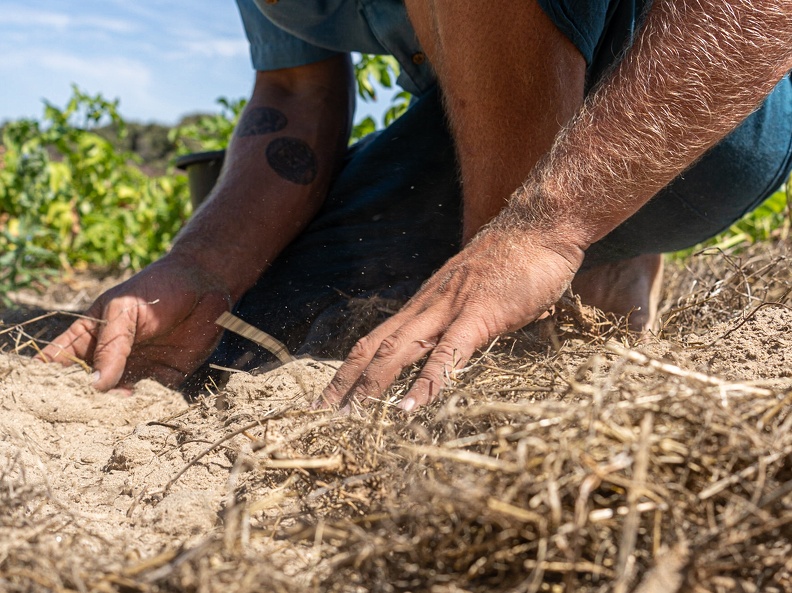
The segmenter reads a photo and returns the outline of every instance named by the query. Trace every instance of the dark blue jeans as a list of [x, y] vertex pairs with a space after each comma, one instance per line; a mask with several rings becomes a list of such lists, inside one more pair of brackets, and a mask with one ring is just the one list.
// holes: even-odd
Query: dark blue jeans
[[[291, 351], [340, 358], [355, 339], [370, 329], [373, 322], [386, 317], [388, 302], [366, 323], [360, 323], [360, 312], [351, 297], [380, 296], [395, 303], [406, 300], [438, 268], [459, 249], [461, 196], [452, 139], [446, 129], [439, 97], [433, 93], [422, 98], [392, 126], [352, 147], [321, 211], [307, 229], [282, 254], [235, 306], [235, 314], [285, 342]], [[792, 121], [789, 79], [785, 79], [757, 112], [623, 224], [588, 250], [585, 265], [689, 247], [720, 232], [764, 200], [789, 175]], [[247, 340], [226, 332], [222, 342], [208, 363], [252, 369], [270, 360], [267, 353]], [[206, 364], [189, 383], [188, 391], [198, 390], [211, 373]]]
[[[388, 129], [368, 137], [351, 148], [320, 212], [306, 230], [292, 243], [235, 306], [235, 314], [286, 343], [292, 352], [343, 358], [351, 344], [398, 304], [411, 296], [428, 277], [459, 249], [461, 195], [453, 143], [445, 121], [437, 91], [424, 96]], [[786, 179], [792, 167], [792, 83], [785, 77], [761, 107], [727, 137], [657, 195], [636, 214], [587, 251], [584, 267], [647, 253], [661, 253], [691, 246], [720, 232], [764, 200]], [[270, 361], [268, 353], [247, 340], [226, 332], [218, 349], [184, 386], [187, 393], [197, 393], [213, 373], [208, 364], [250, 369]], [[362, 313], [357, 298], [375, 296], [388, 299]], [[617, 41], [602, 44], [613, 62]]]

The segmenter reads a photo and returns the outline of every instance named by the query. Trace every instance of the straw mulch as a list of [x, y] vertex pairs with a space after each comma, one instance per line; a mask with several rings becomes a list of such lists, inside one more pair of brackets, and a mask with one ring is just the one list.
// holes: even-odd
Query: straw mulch
[[[103, 558], [37, 555], [36, 533], [57, 527], [37, 518], [36, 509], [49, 495], [0, 467], [0, 526], [27, 530], [29, 541], [0, 558], [0, 589], [5, 591], [242, 592], [265, 591], [492, 592], [792, 592], [792, 381], [782, 372], [767, 377], [739, 376], [716, 361], [738, 360], [742, 342], [761, 323], [791, 324], [790, 279], [784, 246], [751, 250], [738, 257], [714, 253], [699, 255], [670, 273], [662, 334], [638, 345], [618, 325], [568, 300], [551, 321], [497, 341], [460, 374], [446, 397], [409, 418], [392, 409], [409, 380], [394, 387], [389, 402], [368, 407], [341, 418], [281, 400], [272, 391], [235, 389], [239, 381], [168, 422], [200, 432], [203, 457], [222, 456], [232, 463], [217, 528], [181, 548], [164, 547], [161, 556], [108, 566]], [[176, 473], [165, 489], [141, 499], [140, 504], [158, 505], [180, 479]]]

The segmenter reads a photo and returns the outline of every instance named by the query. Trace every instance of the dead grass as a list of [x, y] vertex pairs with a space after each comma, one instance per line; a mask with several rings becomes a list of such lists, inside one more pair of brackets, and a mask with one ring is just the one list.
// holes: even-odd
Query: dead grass
[[[176, 427], [202, 427], [206, 453], [221, 451], [232, 463], [218, 528], [188, 546], [172, 548], [164, 541], [159, 557], [106, 563], [100, 555], [75, 557], [66, 548], [44, 549], [36, 536], [69, 520], [69, 508], [55, 521], [36, 512], [49, 497], [45, 487], [28, 484], [20, 464], [0, 469], [0, 528], [14, 531], [21, 543], [0, 548], [0, 587], [3, 591], [224, 592], [282, 591], [483, 593], [502, 592], [792, 592], [792, 395], [777, 383], [715, 376], [687, 355], [730, 348], [733, 333], [771, 307], [788, 313], [791, 277], [784, 245], [758, 247], [740, 256], [704, 253], [669, 275], [663, 328], [658, 338], [637, 345], [611, 321], [567, 303], [552, 321], [497, 341], [459, 376], [447, 397], [407, 419], [387, 403], [370, 406], [343, 418], [265, 400], [251, 402], [228, 391], [202, 400], [177, 420]], [[169, 494], [166, 490], [141, 497], [140, 504], [156, 505]], [[408, 378], [392, 389], [391, 402], [403, 395]], [[101, 537], [85, 532], [79, 535], [102, 550]]]

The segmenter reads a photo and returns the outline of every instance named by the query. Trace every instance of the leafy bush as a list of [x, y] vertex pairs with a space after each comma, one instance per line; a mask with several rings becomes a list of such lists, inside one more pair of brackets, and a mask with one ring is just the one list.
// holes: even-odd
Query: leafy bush
[[220, 112], [211, 114], [202, 114], [193, 120], [172, 129], [169, 134], [169, 139], [176, 145], [178, 155], [187, 154], [192, 152], [221, 150], [227, 147], [235, 127], [247, 102], [244, 98], [233, 100], [222, 97], [216, 100], [221, 108]]
[[158, 258], [166, 249], [191, 212], [186, 179], [180, 176], [150, 177], [139, 171], [135, 154], [118, 150], [94, 129], [112, 123], [123, 137], [125, 125], [117, 110], [118, 102], [105, 100], [101, 95], [91, 96], [74, 87], [72, 97], [63, 109], [46, 102], [42, 121], [23, 119], [6, 124], [3, 130], [3, 160], [0, 166], [0, 294], [45, 280], [60, 268], [90, 264], [118, 268], [139, 269]]
[[119, 132], [113, 124], [93, 129], [93, 131], [109, 141], [119, 150], [134, 153], [139, 159], [138, 167], [145, 173], [152, 176], [167, 174], [176, 152], [176, 145], [170, 139], [172, 127], [156, 123], [125, 122], [124, 128], [125, 132], [123, 137], [119, 137]]
[[[375, 83], [386, 89], [392, 88], [400, 71], [398, 61], [391, 56], [382, 56], [367, 54], [361, 54], [360, 59], [354, 63], [354, 72], [358, 95], [365, 102], [377, 101], [377, 96]], [[353, 143], [370, 133], [389, 125], [407, 110], [412, 96], [406, 90], [398, 93], [393, 97], [391, 106], [384, 113], [381, 127], [370, 115], [359, 121], [353, 126], [350, 142]]]

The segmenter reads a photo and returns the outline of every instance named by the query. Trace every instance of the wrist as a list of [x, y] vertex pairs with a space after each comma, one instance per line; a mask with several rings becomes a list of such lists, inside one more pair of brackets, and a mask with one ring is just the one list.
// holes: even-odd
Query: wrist
[[241, 297], [253, 284], [260, 275], [260, 271], [246, 270], [243, 262], [237, 254], [233, 253], [234, 249], [228, 249], [220, 247], [209, 241], [178, 241], [172, 247], [170, 251], [165, 257], [170, 261], [175, 261], [178, 265], [199, 270], [206, 283], [228, 295], [232, 304], [238, 301]]
[[516, 237], [523, 236], [527, 240], [558, 252], [573, 265], [577, 268], [582, 262], [585, 250], [592, 244], [590, 223], [583, 219], [560, 189], [556, 190], [551, 184], [529, 181], [513, 193], [507, 204], [489, 226], [509, 233]]

